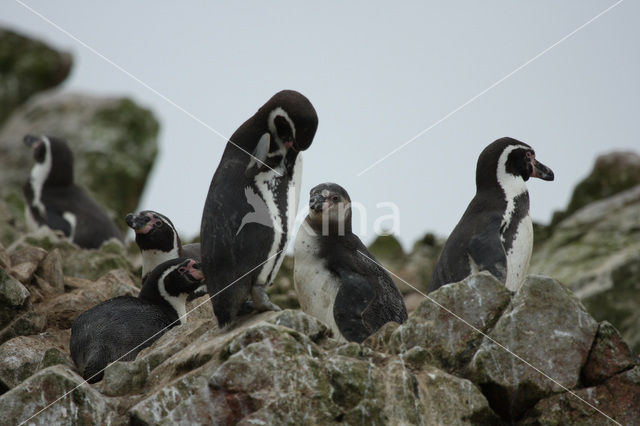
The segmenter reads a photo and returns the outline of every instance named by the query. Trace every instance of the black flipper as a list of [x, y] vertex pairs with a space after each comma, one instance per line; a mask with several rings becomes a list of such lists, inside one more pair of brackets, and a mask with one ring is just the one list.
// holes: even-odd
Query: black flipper
[[468, 247], [468, 253], [475, 264], [480, 271], [484, 270], [488, 271], [496, 277], [496, 278], [505, 284], [507, 273], [507, 263], [506, 254], [501, 240], [499, 226], [500, 228], [501, 218], [497, 217], [488, 222], [483, 232], [472, 237], [469, 242]]

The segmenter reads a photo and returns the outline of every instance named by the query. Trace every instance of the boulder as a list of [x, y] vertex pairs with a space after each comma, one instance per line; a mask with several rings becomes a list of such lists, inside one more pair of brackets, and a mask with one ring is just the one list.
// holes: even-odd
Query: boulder
[[553, 276], [571, 289], [598, 321], [608, 321], [617, 328], [635, 353], [640, 353], [640, 312], [637, 308], [640, 304], [640, 232], [638, 221], [640, 215], [640, 185], [600, 201], [594, 202], [582, 208], [556, 225], [550, 237], [533, 253], [530, 272]]
[[396, 328], [389, 337], [387, 351], [396, 354], [406, 352], [415, 347], [421, 347], [424, 351], [424, 362], [434, 365], [449, 372], [460, 372], [469, 361], [480, 344], [483, 336], [477, 330], [484, 333], [492, 328], [510, 301], [510, 293], [503, 284], [486, 271], [469, 277], [462, 281], [444, 286], [429, 295], [409, 317], [408, 321]]
[[636, 361], [628, 346], [623, 340], [616, 329], [608, 321], [604, 321], [599, 324], [597, 333], [587, 361], [584, 366], [582, 372], [582, 380], [585, 386], [591, 386], [599, 384], [618, 373], [628, 369], [632, 368], [636, 365]]
[[0, 396], [0, 424], [6, 425], [15, 424], [31, 421], [40, 424], [81, 424], [85, 425], [98, 424], [124, 424], [124, 421], [117, 421], [117, 412], [112, 404], [98, 392], [89, 385], [78, 375], [65, 366], [57, 365], [46, 368], [39, 372], [9, 391]]
[[512, 422], [518, 419], [539, 400], [562, 391], [580, 386], [580, 374], [589, 354], [598, 326], [596, 322], [572, 293], [556, 280], [540, 276], [529, 276], [523, 285], [513, 297], [510, 304], [477, 350], [467, 368], [467, 377], [480, 386], [492, 407], [504, 420]]
[[540, 401], [527, 414], [526, 418], [519, 424], [526, 425], [587, 425], [611, 425], [613, 421], [623, 425], [637, 425], [640, 418], [640, 366], [619, 374], [615, 376], [598, 386], [574, 391], [574, 395], [565, 392]]
[[59, 85], [69, 74], [72, 63], [72, 57], [67, 53], [59, 52], [44, 43], [21, 35], [6, 29], [0, 29], [0, 83], [0, 126], [5, 121], [13, 110], [28, 99], [34, 94]]
[[12, 115], [0, 132], [0, 179], [3, 183], [0, 194], [4, 198], [11, 193], [21, 195], [23, 186], [27, 179], [33, 163], [31, 151], [21, 143], [26, 133], [51, 135], [66, 139], [74, 153], [75, 161], [75, 181], [92, 195], [100, 205], [110, 211], [121, 229], [127, 229], [123, 219], [127, 213], [136, 209], [141, 195], [157, 153], [158, 122], [150, 111], [139, 106], [128, 98], [108, 98], [76, 94], [49, 93], [36, 96]]
[[[0, 268], [0, 306], [3, 305], [13, 308], [21, 308], [29, 298], [30, 294], [26, 287], [7, 273], [4, 269]], [[0, 327], [6, 321], [4, 320], [0, 320]]]

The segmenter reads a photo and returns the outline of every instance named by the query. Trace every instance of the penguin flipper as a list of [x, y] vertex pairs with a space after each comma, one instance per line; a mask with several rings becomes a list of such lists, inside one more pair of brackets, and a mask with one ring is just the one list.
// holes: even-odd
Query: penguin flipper
[[69, 237], [72, 232], [72, 226], [62, 215], [55, 211], [48, 209], [45, 216], [45, 224], [50, 228], [56, 230], [61, 230], [65, 236]]
[[360, 343], [375, 331], [370, 329], [365, 322], [363, 315], [368, 307], [372, 302], [375, 296], [374, 290], [369, 282], [363, 277], [358, 274], [348, 274], [351, 276], [341, 276], [341, 280], [342, 284], [336, 296], [333, 308], [333, 313], [336, 324], [343, 337], [349, 341], [354, 341]]
[[469, 255], [477, 267], [479, 271], [487, 270], [502, 282], [506, 282], [507, 270], [507, 263], [506, 254], [500, 236], [499, 227], [497, 230], [495, 226], [487, 226], [483, 232], [472, 237], [469, 242], [467, 247]]

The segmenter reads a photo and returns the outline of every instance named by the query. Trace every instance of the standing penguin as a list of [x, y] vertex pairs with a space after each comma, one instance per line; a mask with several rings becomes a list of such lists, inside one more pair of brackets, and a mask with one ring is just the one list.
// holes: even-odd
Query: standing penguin
[[201, 285], [204, 278], [199, 265], [193, 259], [177, 258], [165, 262], [158, 266], [147, 276], [138, 297], [122, 296], [103, 302], [86, 311], [77, 317], [72, 326], [70, 345], [71, 356], [82, 375], [88, 382], [92, 383], [102, 380], [103, 370], [110, 362], [117, 360], [130, 361], [143, 349], [149, 346], [170, 328], [186, 321], [186, 310], [185, 303], [188, 294]]
[[87, 194], [85, 190], [74, 183], [73, 154], [65, 141], [54, 137], [26, 135], [23, 142], [32, 149], [35, 163], [31, 171], [29, 179], [24, 186], [23, 190], [26, 201], [25, 215], [28, 226], [34, 230], [41, 226], [47, 226], [55, 230], [61, 230], [71, 241], [84, 248], [98, 248], [105, 241], [114, 237], [122, 242], [122, 236], [119, 230], [101, 207]]
[[346, 191], [336, 183], [324, 183], [313, 188], [310, 193], [310, 210], [296, 237], [294, 256], [294, 284], [302, 310], [328, 324], [337, 338], [360, 343], [388, 322], [403, 323], [407, 318], [406, 306], [398, 289], [386, 271], [373, 261], [374, 257], [352, 231], [350, 199]]
[[536, 159], [534, 150], [528, 145], [513, 138], [505, 137], [495, 141], [486, 147], [479, 156], [476, 169], [476, 193], [459, 222], [448, 239], [436, 264], [428, 290], [433, 291], [446, 284], [459, 281], [477, 271], [487, 270], [504, 283], [509, 290], [516, 291], [522, 285], [528, 269], [532, 251], [533, 237], [532, 221], [529, 215], [529, 197], [526, 182], [531, 176], [550, 181], [554, 179], [554, 173]]
[[[200, 262], [201, 258], [200, 243], [182, 245], [179, 235], [170, 219], [156, 211], [145, 210], [136, 214], [130, 213], [125, 217], [125, 222], [135, 233], [135, 240], [141, 252], [142, 258], [142, 283], [148, 275], [156, 266], [166, 261], [180, 257], [188, 257]], [[189, 295], [188, 301], [208, 293], [204, 284]]]
[[221, 328], [234, 320], [241, 306], [250, 297], [253, 301], [254, 308], [260, 311], [280, 309], [270, 302], [264, 288], [271, 284], [282, 262], [297, 211], [302, 167], [301, 151], [306, 150], [311, 144], [317, 128], [318, 120], [315, 109], [307, 98], [298, 92], [286, 90], [277, 93], [252, 116], [235, 131], [226, 147], [219, 165], [212, 179], [203, 212], [201, 227], [202, 263], [209, 293], [212, 297], [213, 309]]

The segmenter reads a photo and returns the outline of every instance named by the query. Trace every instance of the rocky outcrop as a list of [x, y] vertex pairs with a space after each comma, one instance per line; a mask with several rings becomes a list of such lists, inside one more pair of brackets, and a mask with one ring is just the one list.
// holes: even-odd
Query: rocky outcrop
[[39, 41], [28, 38], [6, 29], [0, 29], [0, 126], [5, 121], [13, 110], [34, 94], [56, 86], [66, 79], [70, 71], [72, 62], [70, 54], [59, 52]]
[[[107, 98], [85, 95], [52, 93], [37, 96], [14, 113], [0, 132], [0, 179], [3, 183], [0, 195], [6, 198], [9, 193], [21, 194], [23, 184], [27, 179], [33, 162], [30, 150], [21, 143], [26, 133], [53, 135], [65, 138], [74, 153], [76, 182], [87, 189], [103, 207], [112, 212], [117, 219], [123, 218], [127, 213], [136, 209], [157, 152], [158, 123], [150, 111], [139, 106], [128, 98]], [[123, 220], [116, 220], [121, 228], [127, 228]]]

